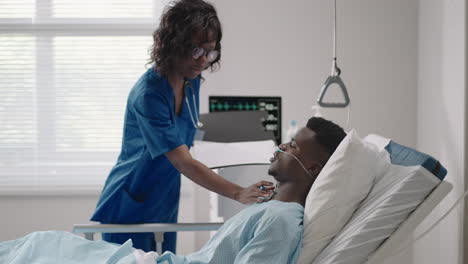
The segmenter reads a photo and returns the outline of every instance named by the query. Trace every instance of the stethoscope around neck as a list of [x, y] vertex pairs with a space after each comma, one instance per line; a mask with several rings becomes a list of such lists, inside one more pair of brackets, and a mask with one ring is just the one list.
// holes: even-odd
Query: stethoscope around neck
[[[185, 101], [187, 105], [192, 123], [193, 125], [196, 129], [200, 129], [203, 125], [204, 124], [199, 121], [199, 112], [197, 112], [198, 107], [197, 106], [195, 95], [192, 83], [191, 82], [186, 80], [184, 84], [186, 96], [185, 97]], [[193, 113], [189, 103], [188, 96], [189, 96], [187, 87], [190, 88], [192, 96], [192, 101], [194, 110]]]

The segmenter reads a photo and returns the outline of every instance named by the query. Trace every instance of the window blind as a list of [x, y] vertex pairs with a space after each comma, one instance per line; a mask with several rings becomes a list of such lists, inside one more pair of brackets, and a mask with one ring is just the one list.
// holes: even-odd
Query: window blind
[[148, 52], [152, 42], [151, 35], [157, 24], [163, 8], [169, 1], [141, 0], [0, 0], [0, 193], [22, 190], [89, 189], [100, 189], [117, 157], [121, 146], [122, 128], [127, 95], [135, 82], [147, 68]]

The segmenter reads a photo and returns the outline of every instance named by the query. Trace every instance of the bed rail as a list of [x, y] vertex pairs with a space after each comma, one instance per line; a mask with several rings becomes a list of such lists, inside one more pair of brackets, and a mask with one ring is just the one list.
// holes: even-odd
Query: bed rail
[[95, 233], [155, 233], [156, 250], [160, 255], [162, 252], [162, 244], [164, 240], [164, 233], [167, 232], [196, 231], [214, 231], [219, 229], [223, 223], [176, 223], [172, 224], [168, 223], [154, 223], [150, 224], [130, 224], [126, 225], [116, 224], [75, 224], [72, 233], [83, 233], [86, 239], [93, 240]]

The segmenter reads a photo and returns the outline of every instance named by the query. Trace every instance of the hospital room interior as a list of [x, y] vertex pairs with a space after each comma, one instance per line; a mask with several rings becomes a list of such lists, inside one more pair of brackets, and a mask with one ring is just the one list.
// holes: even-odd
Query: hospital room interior
[[[468, 0], [334, 0], [306, 0], [210, 0], [217, 10], [223, 28], [221, 65], [216, 72], [204, 71], [200, 90], [199, 111], [207, 126], [229, 126], [227, 134], [247, 134], [257, 141], [249, 119], [233, 123], [223, 119], [209, 120], [210, 114], [263, 109], [270, 110], [259, 123], [272, 137], [268, 146], [286, 142], [292, 123], [303, 128], [310, 117], [319, 115], [340, 125], [347, 132], [354, 130], [360, 138], [375, 134], [434, 157], [448, 171], [444, 179], [452, 187], [401, 240], [405, 247], [391, 252], [377, 263], [468, 264], [468, 216], [465, 212], [468, 155], [467, 108], [468, 89], [467, 80]], [[83, 1], [55, 0], [0, 0], [0, 212], [0, 241], [14, 240], [36, 231], [57, 230], [72, 232], [74, 225], [96, 224], [90, 220], [106, 179], [119, 154], [127, 96], [136, 80], [146, 71], [153, 31], [168, 0], [105, 0]], [[220, 197], [182, 176], [178, 223], [222, 222], [226, 220], [221, 214], [228, 206], [233, 208], [226, 218], [240, 210], [240, 204]], [[219, 144], [202, 154], [207, 160], [238, 155], [246, 166], [218, 166], [215, 171], [242, 185], [251, 185], [260, 179], [273, 180], [267, 173], [269, 164], [259, 165], [261, 157], [274, 155], [265, 144], [254, 150], [239, 143], [246, 155]], [[177, 233], [177, 254], [188, 254], [198, 250], [213, 236], [214, 230]], [[318, 100], [327, 79], [333, 72], [334, 53], [344, 87], [334, 82], [323, 101], [330, 102], [350, 101], [345, 107], [320, 107]], [[93, 238], [99, 241], [100, 233]], [[243, 115], [247, 119], [254, 115]]]

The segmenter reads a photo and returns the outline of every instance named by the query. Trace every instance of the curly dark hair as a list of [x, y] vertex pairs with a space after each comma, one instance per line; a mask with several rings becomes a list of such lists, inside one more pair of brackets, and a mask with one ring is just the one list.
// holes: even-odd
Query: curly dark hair
[[148, 64], [155, 64], [160, 74], [166, 77], [174, 68], [176, 58], [185, 58], [191, 55], [193, 47], [192, 40], [193, 34], [201, 31], [206, 34], [205, 37], [207, 41], [210, 34], [216, 41], [215, 50], [219, 51], [219, 56], [208, 66], [213, 71], [219, 68], [221, 55], [221, 45], [222, 31], [221, 24], [218, 18], [216, 10], [213, 5], [202, 0], [182, 0], [172, 2], [164, 11], [161, 17], [159, 27], [153, 32], [153, 45], [150, 52], [150, 57]]
[[311, 117], [307, 123], [307, 127], [315, 132], [318, 143], [325, 148], [330, 155], [334, 152], [342, 140], [346, 137], [346, 133], [340, 126], [336, 124], [331, 121], [324, 119], [320, 117]]

